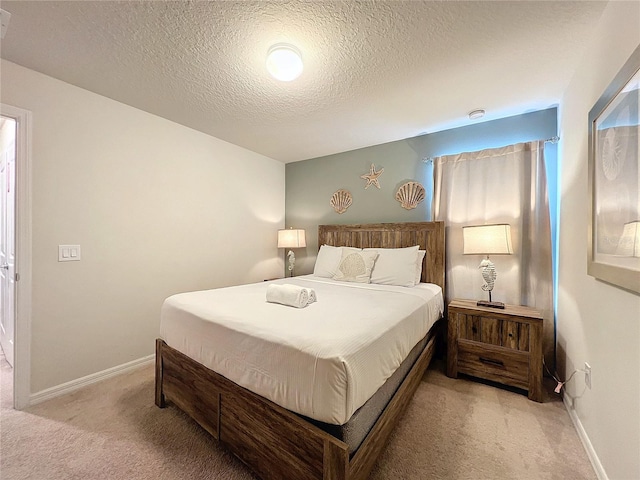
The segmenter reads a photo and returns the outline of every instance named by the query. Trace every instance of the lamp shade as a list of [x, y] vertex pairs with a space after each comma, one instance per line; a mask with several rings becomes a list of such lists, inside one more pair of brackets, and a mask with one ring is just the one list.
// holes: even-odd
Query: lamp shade
[[640, 257], [640, 220], [630, 222], [625, 224], [625, 225], [616, 250], [616, 255], [631, 257]]
[[512, 254], [513, 252], [511, 240], [510, 225], [506, 224], [494, 224], [492, 225], [484, 225], [463, 227], [464, 255], [484, 255], [507, 254]]
[[306, 247], [305, 230], [301, 229], [284, 229], [282, 230], [278, 230], [278, 248], [297, 248]]

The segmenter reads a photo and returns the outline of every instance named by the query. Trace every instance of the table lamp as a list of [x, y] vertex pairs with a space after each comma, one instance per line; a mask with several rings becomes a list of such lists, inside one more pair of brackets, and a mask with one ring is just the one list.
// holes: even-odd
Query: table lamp
[[[305, 229], [295, 229], [291, 228], [289, 229], [278, 230], [278, 248], [288, 248], [290, 249], [306, 247]], [[288, 269], [291, 277], [293, 276], [295, 263], [295, 255], [293, 250], [289, 250], [287, 254], [289, 263]]]
[[497, 274], [494, 264], [489, 259], [489, 255], [504, 254], [512, 254], [513, 252], [511, 241], [510, 225], [506, 224], [495, 224], [491, 225], [483, 225], [463, 227], [463, 231], [464, 255], [486, 255], [486, 259], [482, 260], [478, 268], [482, 269], [482, 274], [485, 284], [480, 287], [489, 293], [489, 301], [478, 301], [476, 305], [481, 306], [504, 309], [505, 305], [501, 302], [493, 302], [491, 296]]

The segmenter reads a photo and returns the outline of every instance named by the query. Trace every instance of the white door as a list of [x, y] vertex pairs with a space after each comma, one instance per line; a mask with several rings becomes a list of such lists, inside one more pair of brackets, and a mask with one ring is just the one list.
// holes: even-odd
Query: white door
[[16, 122], [12, 118], [2, 117], [0, 121], [0, 247], [0, 342], [7, 361], [13, 368], [14, 360], [14, 330], [15, 308], [15, 184]]

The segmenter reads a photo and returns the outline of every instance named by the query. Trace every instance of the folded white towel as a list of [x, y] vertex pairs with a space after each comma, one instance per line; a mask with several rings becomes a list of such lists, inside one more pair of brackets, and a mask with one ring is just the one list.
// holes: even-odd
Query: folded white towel
[[308, 296], [308, 304], [310, 304], [317, 301], [317, 297], [315, 292], [313, 289], [307, 288]]
[[296, 285], [288, 284], [271, 284], [267, 287], [266, 298], [267, 302], [281, 304], [291, 306], [298, 308], [303, 308], [307, 306], [309, 302], [309, 294], [306, 288], [300, 287]]

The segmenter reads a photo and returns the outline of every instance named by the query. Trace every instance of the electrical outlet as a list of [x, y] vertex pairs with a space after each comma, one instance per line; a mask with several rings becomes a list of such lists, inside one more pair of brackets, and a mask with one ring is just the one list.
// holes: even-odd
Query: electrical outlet
[[585, 369], [584, 367], [585, 375], [585, 383], [588, 388], [591, 389], [592, 384], [591, 383], [591, 367], [586, 361], [585, 364]]

